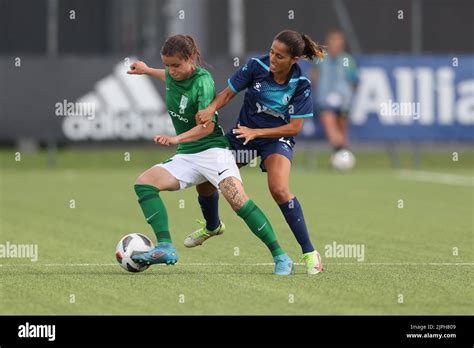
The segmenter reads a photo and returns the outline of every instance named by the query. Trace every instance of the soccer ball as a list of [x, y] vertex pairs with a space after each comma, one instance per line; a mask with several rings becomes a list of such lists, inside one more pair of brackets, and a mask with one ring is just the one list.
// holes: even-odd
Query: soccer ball
[[330, 161], [333, 168], [340, 171], [347, 171], [351, 169], [355, 166], [356, 160], [353, 154], [349, 150], [343, 149], [342, 149], [332, 155]]
[[116, 258], [121, 267], [130, 272], [141, 272], [147, 269], [150, 265], [142, 265], [134, 262], [131, 258], [134, 255], [149, 251], [153, 248], [153, 244], [151, 240], [146, 236], [142, 234], [137, 233], [133, 233], [125, 236], [118, 242], [116, 249]]

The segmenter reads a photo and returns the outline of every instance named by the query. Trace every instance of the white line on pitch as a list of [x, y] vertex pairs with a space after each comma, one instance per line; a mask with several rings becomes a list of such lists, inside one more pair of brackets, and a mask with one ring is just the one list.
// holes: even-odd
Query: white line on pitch
[[411, 180], [423, 182], [427, 182], [445, 184], [451, 185], [466, 186], [474, 186], [474, 177], [470, 176], [441, 173], [423, 171], [401, 170], [397, 173], [399, 178], [405, 180]]
[[[450, 263], [446, 262], [434, 263], [436, 262], [430, 263], [390, 262], [373, 262], [369, 263], [365, 262], [335, 262], [333, 263], [324, 263], [325, 265], [358, 266], [474, 266], [474, 263], [470, 262], [464, 263]], [[76, 267], [111, 266], [117, 266], [117, 263], [106, 263], [102, 264], [96, 263], [79, 263], [75, 264], [71, 263], [62, 264], [58, 263], [50, 264], [39, 264], [34, 262], [26, 264], [0, 264], [0, 267], [7, 266], [11, 267], [20, 266], [33, 266], [56, 267]], [[273, 266], [275, 263], [176, 263], [180, 266]], [[295, 265], [304, 265], [304, 263], [295, 263]]]

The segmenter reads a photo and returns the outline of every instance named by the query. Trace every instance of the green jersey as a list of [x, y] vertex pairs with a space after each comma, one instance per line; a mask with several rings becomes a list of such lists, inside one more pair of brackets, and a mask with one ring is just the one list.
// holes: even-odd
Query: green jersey
[[[166, 102], [167, 110], [170, 116], [177, 135], [188, 131], [197, 126], [195, 116], [198, 111], [204, 109], [211, 103], [215, 96], [215, 88], [214, 81], [210, 73], [201, 67], [197, 67], [193, 75], [186, 80], [180, 81], [175, 80], [169, 75], [167, 67], [165, 71], [166, 81]], [[215, 126], [212, 133], [200, 139], [194, 141], [178, 144], [177, 154], [186, 154], [197, 153], [212, 148], [229, 148], [229, 143], [222, 129], [218, 124], [217, 112], [213, 119]]]

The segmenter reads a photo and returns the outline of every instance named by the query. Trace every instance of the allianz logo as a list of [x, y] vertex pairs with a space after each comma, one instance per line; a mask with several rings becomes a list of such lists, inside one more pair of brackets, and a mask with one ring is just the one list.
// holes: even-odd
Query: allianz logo
[[63, 117], [62, 129], [66, 138], [73, 141], [92, 140], [128, 140], [149, 139], [158, 134], [174, 135], [175, 131], [166, 109], [165, 103], [148, 76], [132, 76], [126, 74], [127, 68], [122, 62], [115, 65], [112, 74], [96, 82], [92, 91], [79, 98], [76, 103], [86, 103], [94, 106], [95, 117]]
[[360, 69], [360, 80], [354, 100], [350, 115], [351, 123], [358, 126], [365, 125], [370, 117], [376, 117], [380, 123], [385, 126], [407, 125], [418, 124], [425, 126], [437, 125], [444, 126], [449, 126], [456, 123], [467, 126], [474, 124], [474, 79], [462, 74], [463, 78], [456, 76], [456, 69], [448, 66], [443, 66], [436, 68], [420, 66], [415, 68], [401, 66], [390, 71], [377, 67], [366, 67]]

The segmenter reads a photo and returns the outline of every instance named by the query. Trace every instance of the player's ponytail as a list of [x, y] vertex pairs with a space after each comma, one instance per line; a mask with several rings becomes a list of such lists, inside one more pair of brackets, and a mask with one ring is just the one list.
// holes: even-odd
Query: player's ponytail
[[189, 35], [186, 35], [185, 38], [186, 38], [188, 42], [192, 53], [191, 55], [195, 57], [195, 60], [199, 66], [201, 63], [201, 55], [196, 43], [193, 37]]
[[315, 42], [310, 36], [305, 34], [301, 34], [295, 31], [291, 30], [284, 30], [275, 36], [274, 40], [280, 41], [285, 44], [288, 48], [289, 54], [293, 57], [301, 57], [309, 60], [313, 60], [315, 58], [321, 59], [325, 57], [325, 50], [323, 46]]
[[161, 54], [165, 56], [178, 56], [186, 60], [193, 57], [197, 65], [201, 65], [201, 57], [200, 52], [197, 46], [195, 40], [191, 36], [187, 35], [183, 35], [179, 34], [179, 35], [170, 36], [166, 41], [161, 50]]
[[302, 56], [306, 58], [307, 59], [312, 60], [315, 58], [319, 59], [323, 59], [325, 56], [325, 50], [323, 46], [316, 42], [309, 36], [305, 34], [301, 34], [305, 45]]

